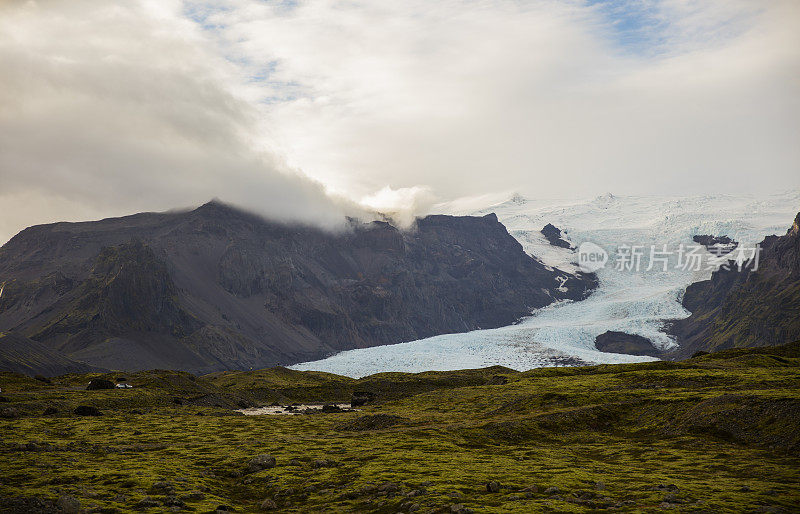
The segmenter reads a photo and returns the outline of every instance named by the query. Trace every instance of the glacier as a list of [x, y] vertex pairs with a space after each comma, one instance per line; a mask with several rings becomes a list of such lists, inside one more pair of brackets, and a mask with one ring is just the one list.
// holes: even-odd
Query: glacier
[[692, 270], [676, 267], [672, 256], [666, 271], [661, 268], [634, 270], [616, 269], [614, 258], [622, 245], [676, 249], [680, 244], [693, 245], [692, 236], [699, 234], [726, 235], [740, 242], [740, 249], [754, 246], [769, 234], [784, 234], [800, 207], [800, 190], [771, 195], [710, 195], [679, 197], [616, 196], [609, 194], [583, 201], [528, 199], [516, 194], [510, 200], [475, 211], [453, 211], [448, 213], [481, 215], [494, 212], [527, 253], [549, 266], [573, 273], [578, 271], [576, 252], [550, 245], [540, 231], [545, 224], [551, 223], [562, 230], [562, 235], [576, 247], [585, 242], [592, 242], [607, 250], [611, 258], [605, 267], [597, 271], [599, 286], [588, 299], [578, 302], [560, 302], [538, 310], [514, 325], [493, 329], [443, 335], [397, 344], [345, 351], [324, 359], [292, 365], [292, 369], [324, 371], [357, 378], [380, 372], [418, 372], [430, 370], [450, 370], [500, 365], [521, 371], [547, 366], [651, 361], [657, 358], [600, 352], [593, 346], [596, 336], [610, 330], [645, 336], [662, 349], [673, 348], [677, 343], [663, 330], [669, 321], [686, 317], [690, 314], [681, 306], [681, 297], [688, 284], [711, 277], [711, 269]]

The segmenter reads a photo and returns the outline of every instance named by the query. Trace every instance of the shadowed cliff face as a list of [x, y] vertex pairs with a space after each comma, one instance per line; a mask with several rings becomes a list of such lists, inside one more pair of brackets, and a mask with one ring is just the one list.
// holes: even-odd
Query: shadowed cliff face
[[583, 299], [596, 284], [595, 276], [574, 276], [550, 269], [525, 254], [494, 215], [475, 217], [430, 216], [419, 220], [414, 229], [405, 233], [386, 223], [353, 224], [349, 230], [334, 234], [312, 228], [274, 224], [214, 201], [190, 212], [156, 214], [150, 213], [86, 223], [60, 223], [28, 228], [0, 249], [0, 280], [7, 283], [0, 301], [0, 331], [14, 331], [79, 360], [106, 368], [141, 368], [164, 367], [201, 371], [287, 364], [318, 358], [340, 350], [401, 342], [443, 333], [506, 325], [557, 299]]
[[785, 236], [767, 236], [762, 243], [758, 269], [752, 272], [748, 266], [740, 272], [735, 268], [715, 272], [710, 280], [695, 283], [689, 286], [684, 294], [683, 305], [693, 314], [688, 318], [675, 322], [670, 330], [678, 337], [681, 346], [672, 356], [679, 358], [689, 357], [696, 351], [713, 351], [731, 348], [765, 346], [782, 344], [800, 339], [800, 237], [799, 233], [800, 215], [799, 213]]

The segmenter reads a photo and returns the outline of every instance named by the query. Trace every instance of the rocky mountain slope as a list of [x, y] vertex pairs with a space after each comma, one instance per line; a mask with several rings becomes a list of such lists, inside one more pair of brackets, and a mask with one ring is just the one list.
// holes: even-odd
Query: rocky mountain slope
[[687, 288], [683, 300], [684, 307], [692, 313], [690, 317], [676, 322], [671, 329], [680, 342], [680, 347], [672, 356], [683, 359], [698, 351], [713, 351], [731, 348], [753, 347], [783, 344], [800, 338], [800, 215], [799, 213], [785, 236], [769, 236], [764, 239], [757, 269], [753, 271], [748, 265], [740, 272], [734, 265], [729, 269], [721, 269], [713, 274], [710, 280], [694, 283]]
[[62, 353], [42, 343], [24, 337], [15, 333], [10, 334], [0, 334], [0, 370], [26, 374], [31, 376], [39, 374], [47, 376], [53, 376], [71, 373], [84, 373], [94, 371], [100, 371], [101, 369], [70, 359]]
[[78, 361], [109, 369], [173, 368], [200, 372], [295, 363], [322, 357], [340, 350], [395, 343], [443, 333], [507, 325], [556, 299], [583, 299], [596, 284], [595, 276], [572, 275], [545, 266], [528, 255], [493, 214], [481, 217], [429, 216], [419, 220], [412, 231], [400, 231], [386, 222], [354, 223], [337, 235], [312, 228], [271, 223], [216, 201], [189, 212], [147, 213], [86, 223], [58, 223], [27, 228], [0, 249], [0, 282], [5, 284], [0, 300], [0, 331], [18, 333]]

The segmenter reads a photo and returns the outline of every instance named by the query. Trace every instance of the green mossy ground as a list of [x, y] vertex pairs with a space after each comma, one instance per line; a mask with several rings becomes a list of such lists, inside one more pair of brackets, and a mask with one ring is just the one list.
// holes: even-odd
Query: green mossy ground
[[[800, 344], [782, 347], [722, 352], [678, 363], [660, 362], [630, 365], [540, 369], [520, 374], [504, 368], [418, 374], [386, 373], [358, 380], [327, 374], [277, 369], [193, 377], [185, 373], [158, 371], [124, 374], [65, 375], [48, 384], [18, 375], [0, 374], [4, 400], [0, 409], [15, 409], [16, 418], [0, 419], [0, 509], [21, 511], [69, 506], [64, 497], [75, 497], [86, 511], [107, 512], [215, 511], [222, 504], [241, 512], [259, 512], [263, 503], [285, 512], [459, 512], [513, 512], [671, 509], [682, 512], [794, 512], [800, 506]], [[240, 416], [231, 408], [274, 401], [323, 402], [347, 399], [353, 391], [372, 391], [379, 400], [357, 412], [287, 416]], [[84, 391], [91, 377], [115, 378], [124, 375], [135, 387], [129, 390]], [[248, 460], [265, 452], [277, 458], [276, 467], [247, 474]], [[104, 411], [100, 417], [78, 417], [71, 413], [76, 405], [93, 405]], [[488, 481], [499, 482], [499, 492], [487, 492]], [[59, 413], [42, 415], [46, 407], [54, 407]]]

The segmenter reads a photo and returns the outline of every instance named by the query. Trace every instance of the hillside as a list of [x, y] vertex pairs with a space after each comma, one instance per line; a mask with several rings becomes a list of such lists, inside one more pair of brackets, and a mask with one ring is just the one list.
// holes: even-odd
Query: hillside
[[687, 288], [683, 298], [683, 306], [691, 312], [691, 316], [672, 324], [671, 332], [677, 336], [680, 346], [671, 356], [684, 359], [697, 351], [715, 351], [732, 348], [753, 347], [783, 344], [800, 338], [800, 212], [784, 236], [769, 236], [763, 240], [757, 269], [753, 272], [748, 265], [741, 272], [734, 266], [714, 272], [710, 280], [694, 283]]
[[83, 373], [91, 371], [100, 371], [102, 370], [71, 359], [59, 352], [42, 343], [23, 337], [18, 334], [0, 334], [0, 370], [26, 374], [31, 376], [39, 374], [50, 376], [60, 375], [68, 373]]
[[494, 215], [479, 217], [429, 216], [418, 220], [413, 230], [401, 231], [385, 222], [353, 223], [339, 234], [313, 228], [272, 223], [215, 201], [189, 212], [147, 213], [86, 223], [58, 223], [27, 228], [0, 249], [0, 281], [6, 283], [0, 301], [0, 332], [15, 332], [62, 353], [65, 357], [107, 369], [169, 368], [205, 372], [228, 369], [247, 369], [312, 360], [342, 350], [395, 343], [438, 334], [508, 325], [536, 309], [559, 299], [583, 299], [596, 284], [595, 276], [573, 275], [549, 268], [527, 255]]
[[[684, 361], [540, 369], [522, 373], [502, 368], [416, 374], [386, 373], [359, 379], [279, 368], [247, 372], [226, 372], [200, 377], [174, 371], [67, 375], [46, 384], [21, 375], [1, 373], [0, 427], [4, 435], [0, 450], [0, 512], [22, 513], [67, 512], [160, 512], [171, 510], [258, 512], [356, 512], [497, 513], [617, 511], [792, 512], [800, 501], [800, 435], [796, 429], [800, 411], [800, 343], [783, 346], [730, 350]], [[354, 392], [374, 394], [374, 399], [354, 412], [321, 412], [303, 415], [243, 416], [231, 409], [273, 403], [347, 401]], [[90, 378], [127, 379], [133, 389], [85, 391]], [[100, 416], [79, 416], [73, 413], [78, 405], [99, 408]]]

